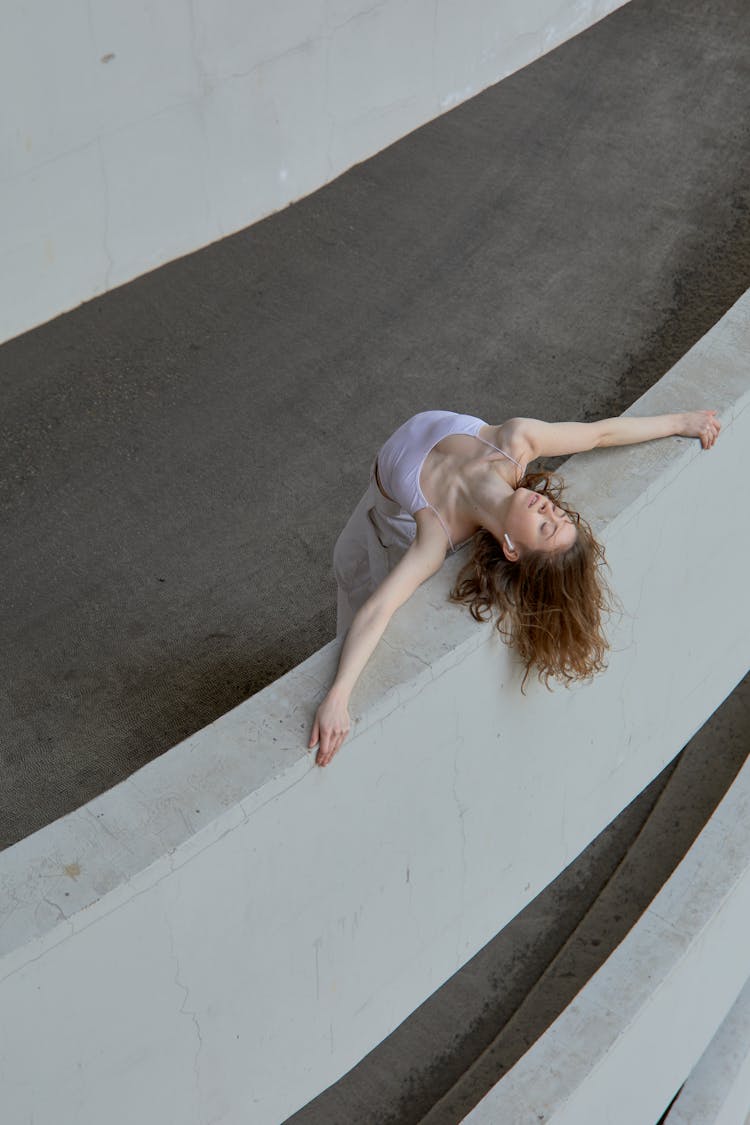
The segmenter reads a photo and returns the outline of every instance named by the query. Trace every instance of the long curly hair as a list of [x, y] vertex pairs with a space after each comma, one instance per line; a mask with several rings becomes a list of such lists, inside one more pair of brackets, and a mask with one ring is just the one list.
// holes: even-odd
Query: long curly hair
[[548, 689], [553, 678], [567, 684], [588, 679], [606, 667], [605, 656], [608, 645], [602, 629], [602, 614], [611, 607], [611, 594], [602, 573], [605, 557], [604, 548], [597, 542], [585, 520], [562, 501], [563, 482], [551, 473], [527, 473], [519, 484], [540, 493], [567, 512], [577, 528], [576, 540], [567, 550], [555, 552], [527, 551], [514, 563], [506, 559], [500, 542], [485, 528], [475, 533], [471, 558], [460, 570], [449, 599], [467, 605], [476, 621], [484, 621], [496, 612], [496, 628], [517, 650], [525, 666], [522, 691], [533, 667]]

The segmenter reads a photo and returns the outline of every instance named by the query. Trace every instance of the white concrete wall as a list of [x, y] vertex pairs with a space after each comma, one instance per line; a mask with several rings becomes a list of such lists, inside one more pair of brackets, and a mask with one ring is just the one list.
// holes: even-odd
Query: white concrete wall
[[[734, 1005], [690, 1075], [667, 1116], [666, 1125], [745, 1125], [750, 1112], [750, 979], [744, 986]], [[745, 918], [741, 931], [735, 935], [735, 940], [746, 949], [750, 946], [747, 939], [747, 922]], [[739, 827], [746, 830], [750, 824], [745, 810], [745, 821]], [[708, 966], [709, 975], [714, 966]]]
[[550, 693], [536, 683], [522, 697], [518, 665], [494, 632], [445, 599], [462, 558], [454, 558], [396, 614], [352, 698], [355, 729], [331, 768], [318, 771], [305, 748], [312, 716], [332, 677], [339, 648], [335, 641], [286, 676], [101, 797], [0, 855], [0, 1105], [4, 1119], [44, 1125], [129, 1125], [134, 1121], [274, 1125], [350, 1068], [548, 884], [671, 759], [740, 679], [750, 664], [750, 593], [746, 579], [750, 537], [742, 490], [750, 429], [747, 357], [750, 345], [750, 293], [631, 410], [638, 414], [709, 404], [720, 411], [725, 429], [713, 451], [680, 438], [575, 457], [566, 466], [572, 494], [605, 539], [625, 616], [611, 624], [613, 648], [609, 670], [591, 685]]
[[[667, 1120], [667, 1125], [743, 1125], [750, 1105], [750, 1087], [746, 1057], [750, 1046], [747, 997], [742, 995], [750, 970], [750, 943], [747, 938], [750, 903], [750, 758], [679, 866], [621, 944], [538, 1041], [464, 1119], [466, 1125], [539, 1125], [650, 1125], [658, 1121], [675, 1092], [696, 1067]], [[706, 1049], [718, 1027], [716, 1042]]]
[[0, 57], [0, 139], [0, 342], [168, 261], [244, 227], [308, 193], [437, 115], [508, 75], [622, 5], [624, 0], [289, 0], [274, 4], [259, 0], [72, 0], [65, 4], [46, 1], [11, 5], [4, 13]]

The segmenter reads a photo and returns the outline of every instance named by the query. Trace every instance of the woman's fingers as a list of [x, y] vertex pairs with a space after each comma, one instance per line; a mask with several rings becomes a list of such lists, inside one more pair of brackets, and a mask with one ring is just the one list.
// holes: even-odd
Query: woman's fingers
[[348, 733], [348, 729], [347, 731], [332, 732], [327, 739], [325, 733], [321, 738], [321, 744], [316, 759], [317, 764], [323, 766], [327, 765], [338, 751], [343, 743]]
[[333, 730], [329, 732], [324, 732], [321, 737], [321, 743], [316, 760], [318, 765], [327, 765], [332, 759], [338, 751], [348, 735], [348, 728], [345, 730]]
[[336, 753], [347, 736], [350, 728], [350, 718], [346, 703], [341, 696], [330, 691], [318, 708], [315, 718], [311, 738], [307, 748], [312, 748], [319, 739], [319, 746], [315, 760], [318, 765], [326, 765]]
[[326, 766], [333, 756], [334, 752], [333, 744], [329, 743], [325, 750], [321, 746], [316, 757], [316, 764], [320, 766]]
[[324, 766], [328, 764], [336, 752], [336, 746], [332, 739], [326, 745], [324, 750], [322, 743], [318, 751], [316, 758], [317, 765]]
[[717, 438], [721, 428], [721, 424], [719, 420], [716, 416], [716, 411], [711, 411], [707, 412], [707, 419], [701, 439], [704, 448], [709, 448], [713, 445]]
[[687, 425], [684, 431], [685, 436], [693, 436], [699, 439], [703, 449], [708, 449], [714, 444], [721, 430], [721, 424], [715, 410], [695, 411], [688, 416]]

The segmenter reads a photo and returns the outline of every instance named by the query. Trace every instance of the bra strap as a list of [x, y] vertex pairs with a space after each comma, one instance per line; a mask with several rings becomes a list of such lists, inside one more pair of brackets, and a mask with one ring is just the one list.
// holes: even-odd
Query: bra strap
[[471, 435], [477, 437], [481, 441], [493, 448], [500, 453], [514, 464], [520, 469], [523, 469], [522, 465], [509, 454], [501, 448], [496, 446], [492, 443], [476, 434], [477, 435]]
[[447, 527], [443, 519], [440, 514], [437, 510], [433, 505], [429, 504], [429, 508], [435, 513], [439, 520], [445, 532], [449, 542], [452, 550], [455, 551], [455, 547]]

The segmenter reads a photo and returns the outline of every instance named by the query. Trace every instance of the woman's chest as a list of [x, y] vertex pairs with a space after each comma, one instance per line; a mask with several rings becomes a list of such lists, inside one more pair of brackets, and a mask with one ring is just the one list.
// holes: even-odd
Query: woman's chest
[[482, 526], [487, 512], [493, 510], [499, 502], [513, 490], [513, 482], [506, 477], [516, 467], [499, 452], [485, 445], [478, 449], [467, 449], [465, 444], [459, 445], [452, 437], [430, 452], [423, 463], [420, 480], [422, 494], [427, 503], [435, 507], [449, 527], [452, 542], [463, 542], [469, 538]]
[[510, 479], [516, 465], [500, 451], [470, 435], [450, 435], [438, 442], [425, 456], [419, 475], [419, 485], [426, 498], [437, 505], [440, 499], [445, 503], [472, 493], [479, 489], [484, 492], [503, 480], [506, 486], [514, 487], [514, 480]]

